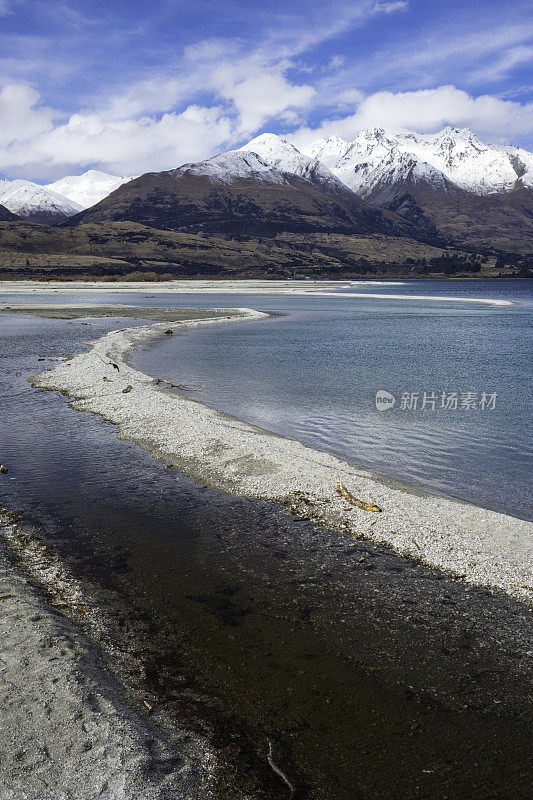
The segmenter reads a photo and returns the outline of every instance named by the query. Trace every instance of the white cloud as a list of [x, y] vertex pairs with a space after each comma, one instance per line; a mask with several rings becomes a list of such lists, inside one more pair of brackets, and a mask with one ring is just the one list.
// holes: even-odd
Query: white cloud
[[39, 106], [39, 96], [32, 88], [18, 84], [5, 87], [0, 93], [0, 117], [7, 122], [0, 129], [0, 163], [2, 171], [11, 176], [32, 177], [45, 180], [92, 165], [121, 175], [168, 169], [189, 161], [200, 160], [239, 144], [242, 139], [258, 132], [266, 120], [276, 116], [288, 127], [296, 129], [291, 139], [302, 146], [313, 139], [335, 135], [351, 139], [358, 130], [370, 127], [407, 128], [423, 132], [436, 131], [448, 124], [467, 127], [488, 138], [510, 139], [533, 132], [533, 103], [525, 104], [488, 95], [475, 97], [453, 86], [441, 86], [434, 89], [395, 93], [384, 90], [364, 97], [355, 89], [345, 97], [358, 105], [354, 112], [338, 119], [327, 119], [315, 128], [302, 127], [301, 111], [313, 98], [309, 87], [294, 86], [276, 71], [239, 80], [223, 75], [221, 91], [228, 99], [228, 103], [208, 107], [192, 104], [180, 112], [168, 112], [160, 116], [115, 119], [100, 113], [77, 113], [65, 121], [57, 118], [51, 109]]
[[267, 121], [309, 106], [315, 93], [314, 87], [304, 85], [296, 85], [289, 82], [280, 68], [256, 69], [255, 73], [243, 78], [236, 78], [233, 68], [217, 70], [218, 91], [220, 95], [234, 106], [238, 115], [238, 130], [241, 135], [247, 135], [256, 131]]
[[388, 14], [408, 9], [409, 3], [403, 0], [398, 0], [395, 2], [377, 2], [373, 8], [374, 13], [383, 13]]
[[341, 54], [335, 54], [331, 56], [328, 65], [323, 69], [336, 70], [341, 68], [346, 62], [346, 56]]
[[[180, 113], [167, 113], [158, 118], [145, 116], [139, 119], [107, 119], [97, 114], [74, 114], [66, 121], [52, 126], [52, 112], [36, 108], [37, 94], [27, 88], [26, 100], [33, 102], [33, 107], [19, 102], [11, 103], [9, 112], [19, 111], [18, 120], [13, 116], [9, 135], [2, 127], [0, 139], [0, 163], [5, 174], [42, 178], [54, 177], [87, 165], [95, 166], [122, 174], [138, 174], [146, 171], [168, 169], [190, 160], [201, 160], [226, 147], [232, 135], [232, 122], [219, 107], [204, 108], [193, 104]], [[3, 118], [2, 97], [18, 100], [18, 92], [7, 86], [0, 95], [0, 114]]]
[[496, 23], [479, 24], [464, 26], [435, 26], [416, 35], [410, 33], [409, 38], [399, 38], [396, 45], [385, 49], [377, 48], [368, 60], [352, 62], [351, 69], [361, 75], [367, 86], [380, 82], [409, 84], [409, 88], [422, 87], [450, 80], [450, 75], [455, 80], [468, 81], [479, 72], [480, 77], [484, 67], [490, 67], [502, 58], [509, 49], [530, 45], [533, 37], [533, 23], [529, 19], [520, 24], [500, 20]]
[[51, 109], [38, 106], [40, 98], [38, 92], [25, 84], [16, 83], [7, 85], [0, 89], [0, 146], [6, 146], [15, 141], [22, 142], [32, 140], [36, 136], [52, 128], [54, 115]]
[[422, 132], [436, 131], [447, 125], [468, 127], [481, 135], [506, 138], [533, 133], [533, 103], [522, 104], [511, 100], [504, 100], [488, 95], [482, 95], [475, 98], [466, 92], [450, 85], [429, 89], [395, 93], [387, 91], [377, 92], [363, 99], [354, 113], [343, 118], [325, 120], [314, 129], [302, 128], [292, 136], [295, 143], [305, 144], [315, 139], [335, 135], [351, 139], [357, 131], [370, 127], [379, 126], [393, 129], [404, 128]]
[[267, 53], [262, 47], [251, 52], [236, 40], [222, 40], [210, 39], [185, 48], [185, 71], [187, 85], [199, 84], [214, 94], [216, 101], [226, 103], [229, 113], [235, 120], [235, 132], [242, 137], [254, 132], [269, 120], [286, 119], [309, 107], [315, 95], [315, 90], [312, 86], [293, 82], [287, 78], [287, 73], [294, 65], [290, 58], [279, 56], [279, 47]]
[[470, 81], [478, 83], [501, 80], [516, 66], [520, 64], [533, 62], [533, 46], [529, 46], [524, 45], [510, 48], [506, 51], [497, 59], [486, 66], [471, 73], [469, 77]]
[[103, 113], [106, 118], [117, 119], [124, 119], [149, 114], [165, 112], [173, 109], [186, 93], [187, 88], [182, 80], [171, 78], [152, 78], [132, 85], [127, 90], [104, 103]]

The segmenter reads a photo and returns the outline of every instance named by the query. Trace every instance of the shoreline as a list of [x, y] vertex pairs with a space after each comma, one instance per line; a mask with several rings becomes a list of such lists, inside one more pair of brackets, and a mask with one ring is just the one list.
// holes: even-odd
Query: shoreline
[[[364, 538], [387, 545], [400, 555], [435, 567], [470, 584], [502, 592], [529, 604], [533, 595], [533, 587], [528, 568], [531, 558], [531, 524], [520, 519], [457, 501], [398, 486], [329, 455], [247, 424], [156, 384], [154, 379], [129, 367], [126, 354], [138, 344], [163, 334], [165, 330], [227, 321], [266, 318], [264, 313], [241, 309], [231, 312], [227, 309], [210, 318], [159, 323], [111, 332], [93, 343], [90, 351], [70, 358], [33, 379], [33, 386], [62, 391], [73, 399], [72, 408], [95, 413], [117, 425], [119, 438], [132, 440], [156, 457], [171, 463], [193, 479], [236, 495], [281, 503], [295, 516], [325, 524], [347, 539]], [[355, 496], [383, 508], [382, 513], [370, 513], [347, 504], [335, 491], [339, 478]], [[135, 307], [105, 307], [119, 313], [145, 320], [147, 312]], [[68, 306], [70, 313], [83, 314], [88, 306]], [[178, 309], [154, 309], [157, 314], [179, 313]], [[22, 306], [9, 308], [10, 313], [24, 313]], [[110, 360], [119, 366], [119, 373], [109, 364]], [[51, 310], [41, 306], [43, 317]]]
[[0, 708], [2, 716], [3, 753], [0, 774], [2, 800], [38, 800], [45, 796], [83, 800], [132, 800], [135, 796], [148, 800], [162, 800], [179, 795], [184, 800], [214, 800], [213, 783], [218, 758], [205, 735], [173, 725], [166, 715], [126, 690], [119, 671], [112, 669], [104, 649], [105, 627], [94, 621], [94, 610], [85, 602], [82, 588], [22, 521], [18, 514], [0, 508], [0, 599], [3, 615], [0, 660]]
[[[68, 349], [37, 347], [16, 384], [33, 397], [32, 409], [49, 406], [46, 425], [62, 419], [60, 436], [80, 453], [94, 450], [118, 465], [116, 480], [136, 489], [135, 505], [109, 520], [108, 478], [94, 458], [76, 460], [82, 476], [90, 465], [98, 470], [91, 495], [100, 499], [103, 508], [94, 517], [83, 492], [70, 494], [78, 509], [64, 521], [86, 518], [102, 537], [94, 552], [60, 537], [31, 506], [27, 520], [1, 514], [0, 577], [7, 552], [8, 566], [20, 586], [9, 585], [2, 630], [18, 691], [1, 693], [8, 745], [1, 778], [12, 792], [5, 800], [17, 800], [22, 786], [31, 800], [41, 800], [43, 786], [60, 798], [68, 790], [80, 800], [121, 800], [206, 799], [241, 794], [244, 784], [258, 787], [249, 797], [284, 791], [267, 761], [269, 736], [274, 741], [275, 761], [298, 787], [313, 784], [313, 798], [332, 797], [341, 784], [346, 798], [361, 782], [369, 794], [415, 796], [421, 764], [427, 769], [427, 796], [436, 799], [469, 783], [469, 797], [482, 799], [493, 780], [519, 797], [528, 797], [521, 769], [527, 750], [530, 709], [530, 612], [528, 606], [504, 594], [474, 588], [335, 525], [314, 525], [313, 508], [293, 491], [285, 506], [229, 496], [170, 469], [111, 427], [69, 412], [60, 393], [40, 397], [28, 385], [40, 354], [66, 366], [61, 353], [81, 351], [89, 328], [52, 324], [53, 330], [77, 330]], [[89, 312], [111, 317], [93, 336], [121, 325], [118, 314], [150, 330], [155, 347], [173, 318], [177, 328], [223, 321], [232, 311], [145, 308], [142, 315], [165, 323], [144, 326], [138, 307], [60, 306], [33, 307], [39, 316], [82, 321]], [[110, 378], [96, 387], [124, 397], [116, 380], [128, 366], [125, 352]], [[31, 592], [36, 604], [13, 618], [13, 605], [24, 601], [24, 592]], [[146, 536], [155, 497], [159, 499], [155, 536]], [[96, 571], [84, 569], [87, 557], [106, 558]], [[388, 764], [387, 777], [376, 775], [371, 761]], [[94, 439], [75, 435], [79, 428], [94, 432]], [[14, 329], [35, 323], [21, 316]], [[31, 452], [12, 471], [31, 464]], [[138, 401], [147, 386], [134, 386]], [[88, 534], [80, 524], [75, 540]], [[198, 418], [203, 407], [191, 400]], [[236, 319], [252, 319], [239, 309]], [[176, 389], [161, 392], [174, 400]], [[112, 331], [130, 334], [141, 328]], [[328, 780], [332, 763], [337, 777]]]
[[69, 293], [82, 290], [101, 292], [143, 294], [150, 297], [159, 294], [257, 294], [272, 295], [346, 297], [424, 301], [463, 302], [477, 304], [487, 304], [499, 307], [515, 305], [511, 301], [487, 298], [466, 298], [451, 296], [425, 295], [394, 295], [375, 293], [337, 293], [341, 289], [348, 289], [359, 286], [402, 286], [409, 285], [407, 281], [393, 279], [389, 280], [303, 280], [271, 281], [242, 279], [242, 281], [227, 279], [223, 280], [188, 280], [157, 282], [104, 282], [74, 281], [67, 283], [60, 281], [47, 281], [43, 283], [29, 280], [23, 281], [1, 282], [1, 293], [8, 294]]

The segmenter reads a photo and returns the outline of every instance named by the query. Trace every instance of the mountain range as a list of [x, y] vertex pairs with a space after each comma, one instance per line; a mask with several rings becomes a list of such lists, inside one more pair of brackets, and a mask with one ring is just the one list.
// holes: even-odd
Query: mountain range
[[342, 264], [361, 264], [361, 241], [366, 237], [364, 257], [372, 260], [379, 250], [382, 260], [395, 253], [407, 263], [425, 248], [434, 248], [433, 257], [449, 248], [488, 255], [508, 252], [515, 261], [533, 254], [533, 154], [519, 147], [486, 145], [470, 131], [448, 127], [436, 135], [386, 131], [380, 127], [360, 132], [351, 142], [335, 137], [296, 147], [287, 137], [263, 133], [238, 150], [232, 150], [209, 159], [161, 172], [147, 173], [136, 178], [116, 176], [92, 169], [79, 176], [68, 176], [44, 186], [26, 180], [0, 181], [0, 220], [5, 229], [9, 213], [29, 222], [73, 228], [124, 223], [195, 237], [221, 237], [227, 241], [268, 241], [271, 246], [301, 253], [315, 251]]
[[43, 224], [55, 224], [95, 204], [131, 178], [111, 175], [97, 170], [90, 170], [78, 176], [68, 176], [46, 185], [41, 185], [31, 181], [20, 179], [10, 180], [0, 180], [0, 204], [20, 218]]
[[480, 196], [505, 193], [520, 187], [533, 188], [533, 154], [521, 148], [487, 145], [469, 130], [446, 127], [440, 133], [426, 135], [409, 132], [387, 132], [382, 127], [361, 131], [353, 141], [345, 141], [337, 137], [317, 141], [301, 149], [305, 154], [322, 162], [350, 188], [362, 197], [375, 195], [377, 186], [408, 178], [431, 183], [437, 188], [444, 190], [451, 185]]
[[533, 252], [533, 155], [521, 148], [486, 146], [471, 131], [447, 128], [438, 134], [390, 133], [378, 128], [362, 132], [351, 143], [337, 138], [321, 140], [299, 150], [286, 138], [272, 134], [261, 134], [239, 150], [165, 172], [147, 174], [119, 187], [109, 197], [72, 219], [73, 225], [83, 221], [129, 220], [159, 228], [229, 235], [274, 235], [280, 231], [361, 233], [382, 232], [471, 249], [494, 250], [526, 254]]

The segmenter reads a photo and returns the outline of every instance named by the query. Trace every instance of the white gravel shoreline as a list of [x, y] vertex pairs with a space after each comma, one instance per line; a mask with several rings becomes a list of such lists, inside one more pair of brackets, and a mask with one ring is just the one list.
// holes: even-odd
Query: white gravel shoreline
[[[499, 591], [528, 603], [533, 599], [531, 568], [533, 548], [532, 523], [454, 500], [429, 495], [394, 485], [335, 457], [232, 418], [162, 386], [151, 377], [131, 368], [125, 360], [130, 349], [170, 329], [218, 323], [228, 320], [259, 319], [267, 315], [249, 309], [227, 310], [212, 319], [165, 322], [114, 331], [94, 342], [89, 352], [77, 355], [34, 378], [34, 386], [60, 390], [75, 399], [72, 408], [93, 412], [116, 424], [119, 437], [134, 441], [157, 457], [168, 461], [196, 480], [239, 495], [288, 503], [292, 510], [335, 527], [345, 537], [366, 537], [376, 542], [388, 544], [401, 555], [420, 560], [476, 585]], [[355, 496], [383, 508], [382, 513], [371, 513], [349, 505], [334, 492], [339, 478]]]
[[306, 295], [345, 298], [377, 299], [419, 301], [441, 301], [498, 306], [513, 306], [511, 301], [489, 298], [470, 298], [442, 295], [420, 295], [355, 292], [338, 291], [360, 286], [405, 286], [407, 282], [397, 281], [333, 280], [288, 280], [284, 281], [240, 280], [231, 280], [178, 280], [159, 282], [132, 282], [48, 281], [44, 283], [36, 281], [8, 281], [0, 282], [1, 294], [68, 294], [73, 292], [120, 293], [153, 295], [160, 294], [247, 294], [304, 296]]

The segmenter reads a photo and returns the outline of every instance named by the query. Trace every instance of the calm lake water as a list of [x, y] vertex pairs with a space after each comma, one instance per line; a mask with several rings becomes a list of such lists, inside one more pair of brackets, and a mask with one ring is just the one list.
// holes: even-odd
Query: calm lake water
[[[31, 296], [37, 302], [104, 302], [151, 306], [250, 307], [281, 314], [267, 321], [200, 329], [141, 348], [131, 356], [131, 363], [148, 374], [204, 387], [190, 396], [247, 421], [321, 449], [395, 480], [533, 520], [530, 486], [532, 466], [531, 427], [531, 373], [533, 289], [531, 280], [435, 280], [385, 284], [360, 284], [331, 296], [278, 296], [255, 294], [151, 294], [149, 284], [145, 295], [98, 291], [72, 295], [51, 292]], [[399, 300], [396, 294], [509, 300], [511, 307], [443, 300]], [[378, 390], [385, 390], [395, 397], [394, 408], [379, 412], [374, 401]], [[384, 298], [349, 297], [350, 292], [383, 294]], [[28, 296], [8, 296], [6, 301], [28, 300]]]
[[[533, 293], [530, 281], [426, 281], [393, 286], [357, 286], [353, 291], [389, 295], [384, 298], [349, 297], [349, 290], [334, 296], [188, 295], [156, 296], [148, 302], [155, 305], [246, 306], [283, 313], [267, 321], [199, 329], [140, 348], [130, 359], [142, 371], [180, 383], [200, 384], [203, 388], [190, 396], [237, 417], [324, 450], [399, 481], [531, 519], [533, 515], [528, 477], [531, 473], [531, 362]], [[398, 300], [393, 295], [400, 294], [511, 299], [512, 307], [443, 300]], [[376, 391], [385, 390], [395, 397], [395, 407], [381, 412], [375, 406]], [[120, 302], [140, 303], [139, 296], [120, 296]]]

